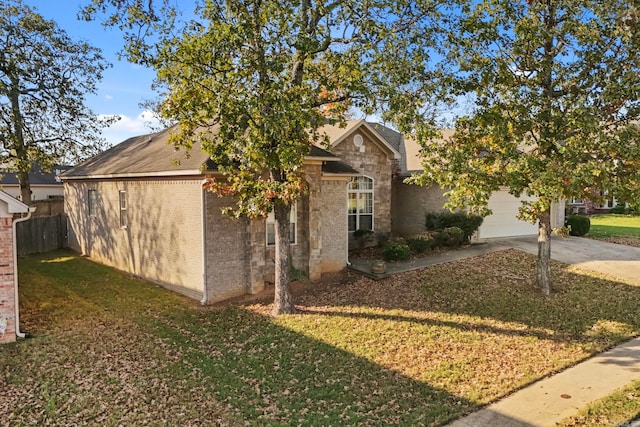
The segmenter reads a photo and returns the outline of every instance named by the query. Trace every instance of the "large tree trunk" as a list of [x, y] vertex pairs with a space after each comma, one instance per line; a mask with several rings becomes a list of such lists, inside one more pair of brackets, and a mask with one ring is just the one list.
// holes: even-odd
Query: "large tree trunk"
[[274, 207], [275, 225], [275, 290], [273, 315], [292, 313], [296, 311], [292, 296], [289, 275], [289, 256], [290, 234], [290, 215], [291, 207], [285, 205], [278, 204]]
[[29, 176], [28, 172], [18, 172], [17, 177], [19, 182], [20, 192], [20, 197], [22, 202], [28, 205], [31, 204], [31, 190], [30, 185]]
[[538, 224], [538, 246], [537, 271], [537, 283], [544, 295], [549, 295], [551, 287], [551, 218], [550, 209], [546, 209], [540, 216]]

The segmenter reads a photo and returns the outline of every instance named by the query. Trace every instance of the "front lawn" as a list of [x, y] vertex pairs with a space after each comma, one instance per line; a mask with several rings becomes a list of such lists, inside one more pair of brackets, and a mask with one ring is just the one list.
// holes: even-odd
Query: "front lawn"
[[34, 337], [0, 347], [0, 419], [11, 425], [59, 425], [82, 424], [111, 425], [433, 425], [441, 425], [528, 384], [640, 333], [640, 288], [589, 276], [554, 262], [555, 293], [546, 299], [532, 286], [534, 258], [519, 251], [511, 250], [404, 274], [378, 282], [345, 273], [296, 295], [301, 314], [270, 318], [270, 301], [233, 306], [205, 307], [163, 289], [66, 252], [22, 259], [20, 265], [22, 328]]
[[640, 216], [606, 214], [608, 215], [597, 215], [592, 217], [590, 230], [587, 236], [594, 239], [603, 240], [615, 243], [625, 244], [640, 247]]

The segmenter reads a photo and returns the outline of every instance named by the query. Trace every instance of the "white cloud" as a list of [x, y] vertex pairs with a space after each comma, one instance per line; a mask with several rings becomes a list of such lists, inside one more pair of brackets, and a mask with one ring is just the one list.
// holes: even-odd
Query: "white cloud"
[[[114, 145], [131, 137], [141, 135], [158, 131], [160, 125], [160, 121], [155, 116], [153, 112], [147, 110], [140, 113], [137, 117], [133, 118], [122, 114], [117, 115], [120, 119], [109, 127], [103, 130], [102, 135], [110, 145]], [[103, 118], [110, 115], [102, 114], [98, 116]]]
[[107, 100], [112, 100], [113, 98], [113, 96], [112, 95], [108, 95], [108, 94], [103, 97]]

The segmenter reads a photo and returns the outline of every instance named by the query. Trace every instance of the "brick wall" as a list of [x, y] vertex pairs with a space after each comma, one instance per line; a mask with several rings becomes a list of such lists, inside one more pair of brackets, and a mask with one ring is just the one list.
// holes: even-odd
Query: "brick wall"
[[392, 233], [397, 236], [403, 236], [408, 237], [412, 235], [421, 233], [425, 231], [425, 214], [428, 212], [438, 212], [444, 210], [443, 206], [447, 198], [443, 196], [444, 192], [437, 185], [425, 187], [411, 184], [403, 184], [401, 177], [393, 180], [392, 215]]
[[6, 343], [16, 341], [15, 308], [15, 293], [13, 263], [13, 247], [12, 218], [0, 218], [0, 322], [7, 322], [4, 336], [0, 332], [0, 343]]
[[[68, 181], [65, 185], [65, 207], [69, 220], [69, 243], [72, 248], [102, 263], [157, 283], [196, 299], [201, 299], [204, 286], [203, 241], [203, 215], [201, 177], [180, 179]], [[126, 191], [127, 207], [126, 211], [127, 227], [120, 226], [119, 194], [121, 190]], [[96, 190], [97, 204], [94, 216], [90, 216], [88, 210], [88, 193], [89, 189]]]
[[321, 218], [322, 230], [321, 267], [322, 272], [332, 272], [339, 271], [345, 268], [348, 254], [347, 209], [347, 179], [326, 179], [322, 181], [322, 194], [321, 203], [323, 208]]
[[[235, 203], [231, 197], [218, 197], [215, 193], [205, 192], [206, 214], [205, 228], [206, 244], [205, 242], [207, 302], [211, 303], [252, 292], [250, 283], [252, 256], [250, 242], [252, 230], [256, 225], [245, 219], [236, 219], [222, 213], [222, 208], [231, 206]], [[253, 233], [260, 234], [260, 229], [254, 229]], [[258, 234], [255, 238], [261, 238]]]

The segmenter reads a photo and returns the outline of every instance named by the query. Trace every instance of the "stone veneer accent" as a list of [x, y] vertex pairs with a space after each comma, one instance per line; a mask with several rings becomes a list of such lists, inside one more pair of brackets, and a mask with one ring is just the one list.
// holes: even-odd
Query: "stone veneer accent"
[[7, 324], [3, 337], [0, 333], [0, 343], [7, 343], [16, 341], [15, 308], [15, 294], [13, 248], [13, 242], [12, 217], [0, 217], [0, 320], [7, 319]]
[[[379, 241], [387, 240], [391, 233], [391, 206], [392, 154], [386, 152], [377, 144], [373, 142], [373, 137], [363, 127], [357, 130], [331, 149], [332, 153], [339, 157], [341, 161], [348, 164], [363, 175], [374, 180], [374, 230]], [[364, 152], [353, 144], [353, 138], [357, 134], [363, 135]], [[345, 194], [344, 210], [347, 210]], [[350, 245], [354, 243], [350, 234]]]

